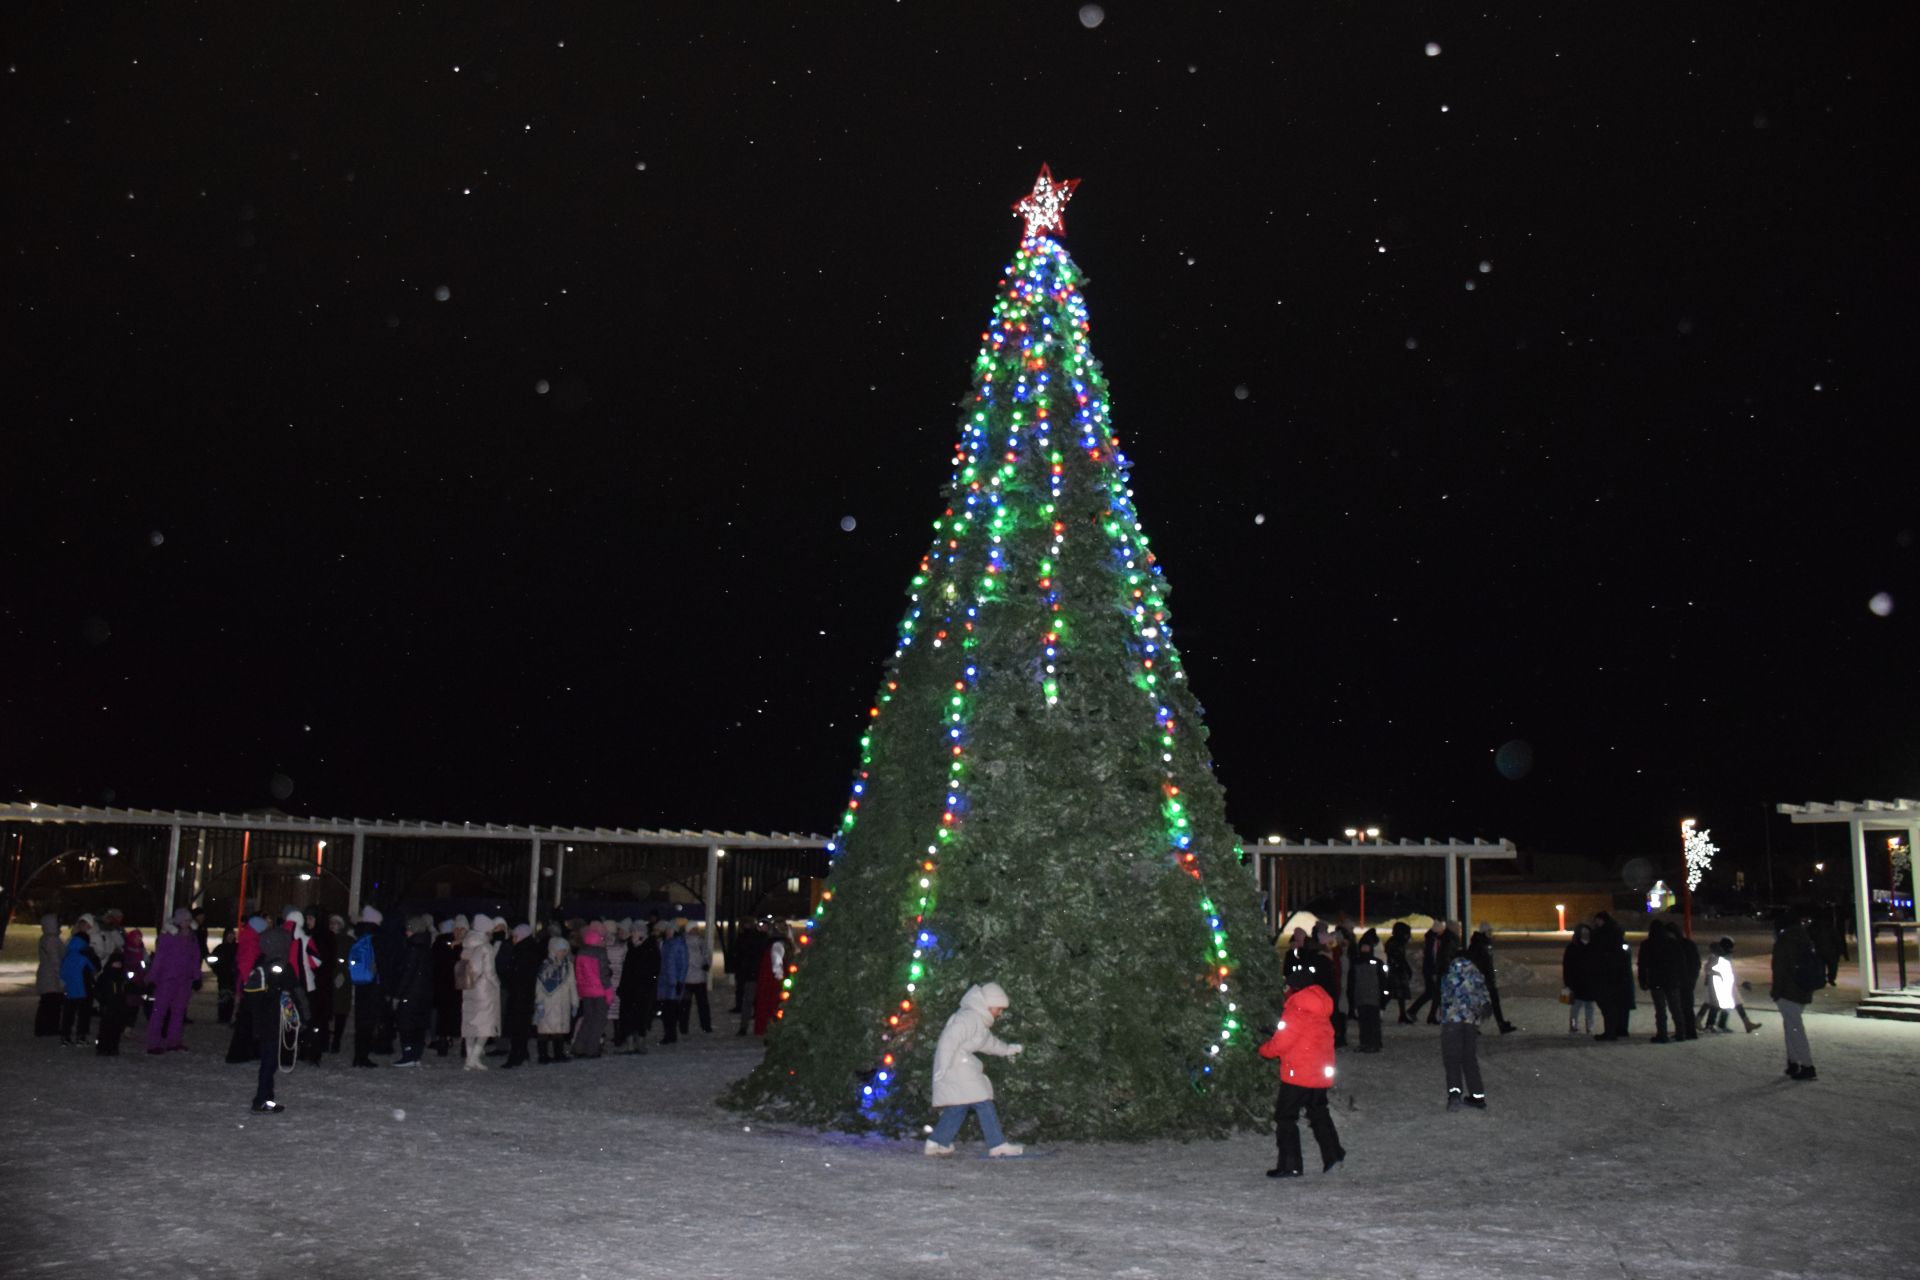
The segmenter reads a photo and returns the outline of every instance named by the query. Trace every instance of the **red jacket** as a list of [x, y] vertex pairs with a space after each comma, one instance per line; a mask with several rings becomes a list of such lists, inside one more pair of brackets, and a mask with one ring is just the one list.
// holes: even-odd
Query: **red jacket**
[[1333, 1007], [1332, 998], [1319, 985], [1308, 985], [1292, 991], [1287, 998], [1279, 1025], [1273, 1035], [1258, 1051], [1262, 1057], [1279, 1059], [1279, 1077], [1282, 1082], [1308, 1088], [1329, 1089], [1334, 1082], [1334, 1038], [1330, 1018]]

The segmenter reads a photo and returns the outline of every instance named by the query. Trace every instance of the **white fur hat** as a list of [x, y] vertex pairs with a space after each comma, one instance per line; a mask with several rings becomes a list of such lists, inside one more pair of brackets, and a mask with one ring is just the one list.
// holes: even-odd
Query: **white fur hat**
[[364, 905], [359, 918], [360, 922], [376, 925], [383, 923], [383, 914], [371, 904]]

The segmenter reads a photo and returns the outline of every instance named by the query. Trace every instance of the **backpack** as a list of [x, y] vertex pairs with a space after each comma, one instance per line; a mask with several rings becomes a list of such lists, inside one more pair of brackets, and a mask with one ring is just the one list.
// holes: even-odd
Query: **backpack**
[[369, 933], [357, 938], [348, 952], [348, 970], [351, 981], [356, 985], [366, 985], [375, 982], [377, 977], [373, 935]]

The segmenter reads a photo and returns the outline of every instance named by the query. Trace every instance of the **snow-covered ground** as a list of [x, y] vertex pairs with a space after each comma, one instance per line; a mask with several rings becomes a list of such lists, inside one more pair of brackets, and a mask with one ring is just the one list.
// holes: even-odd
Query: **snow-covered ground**
[[[1654, 1047], [1644, 1007], [1631, 1045], [1568, 1036], [1557, 992], [1557, 941], [1504, 944], [1508, 1013], [1525, 1031], [1482, 1041], [1490, 1112], [1446, 1114], [1436, 1030], [1388, 1025], [1383, 1055], [1344, 1054], [1333, 1106], [1349, 1160], [1336, 1174], [1274, 1183], [1267, 1135], [1196, 1144], [1062, 1145], [1033, 1160], [985, 1161], [975, 1140], [955, 1160], [926, 1160], [916, 1145], [750, 1126], [711, 1104], [718, 1089], [753, 1064], [756, 1048], [727, 1029], [646, 1056], [466, 1074], [448, 1057], [419, 1072], [350, 1071], [339, 1056], [281, 1079], [282, 1117], [249, 1113], [253, 1068], [223, 1065], [210, 995], [196, 1002], [189, 1053], [147, 1058], [136, 1034], [118, 1060], [31, 1037], [30, 970], [0, 973], [0, 1095], [8, 1100], [8, 1155], [0, 1175], [0, 1274], [17, 1279], [130, 1271], [167, 1277], [338, 1276], [859, 1278], [1154, 1277], [1920, 1276], [1906, 1228], [1920, 1180], [1913, 1175], [1920, 1026], [1854, 1019], [1851, 993], [1823, 993], [1808, 1021], [1820, 1080], [1790, 1083], [1755, 944], [1741, 944], [1763, 1032]], [[1015, 1025], [1028, 1042], [1047, 1029]]]

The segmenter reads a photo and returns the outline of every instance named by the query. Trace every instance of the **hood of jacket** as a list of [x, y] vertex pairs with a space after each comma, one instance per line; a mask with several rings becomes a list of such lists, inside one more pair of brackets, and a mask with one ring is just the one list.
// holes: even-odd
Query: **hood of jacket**
[[985, 1015], [992, 1008], [1006, 1008], [1010, 1002], [1004, 989], [997, 983], [990, 982], [971, 986], [962, 997], [961, 1008]]
[[605, 936], [597, 926], [590, 926], [582, 932], [582, 943], [587, 946], [599, 946], [604, 942]]
[[42, 916], [40, 922], [44, 935], [57, 936], [60, 928], [57, 916], [50, 913]]
[[1310, 1016], [1329, 1019], [1333, 1011], [1333, 1000], [1324, 988], [1317, 984], [1295, 988], [1286, 998], [1283, 1013], [1283, 1018], [1294, 1018]]

